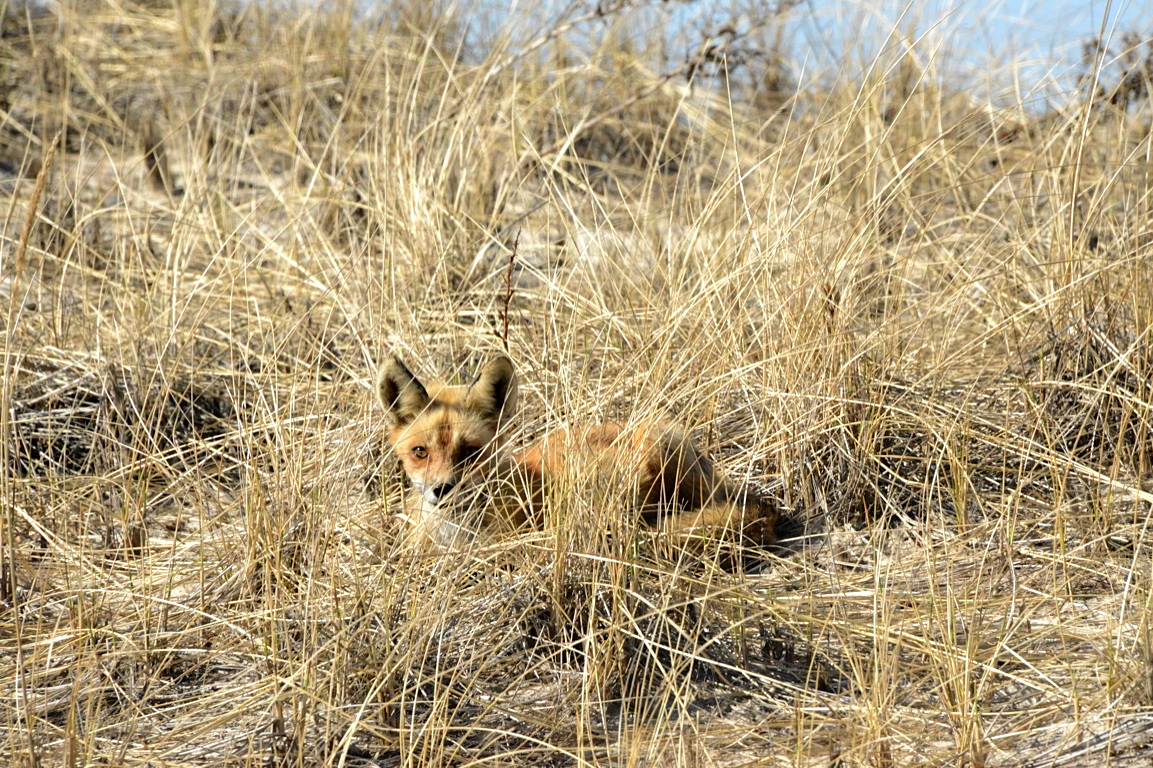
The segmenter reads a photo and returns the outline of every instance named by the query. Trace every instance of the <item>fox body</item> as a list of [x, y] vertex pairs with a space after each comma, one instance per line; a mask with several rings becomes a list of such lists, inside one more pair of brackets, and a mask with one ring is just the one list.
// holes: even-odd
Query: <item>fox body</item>
[[479, 530], [512, 529], [539, 524], [541, 508], [549, 484], [561, 482], [595, 482], [608, 478], [622, 487], [645, 523], [665, 531], [690, 534], [703, 529], [727, 528], [756, 543], [771, 543], [777, 519], [777, 508], [751, 491], [743, 491], [715, 469], [678, 428], [658, 418], [627, 424], [612, 422], [552, 431], [535, 443], [513, 452], [505, 448], [506, 427], [517, 406], [517, 380], [511, 360], [502, 356], [491, 360], [469, 386], [423, 385], [396, 356], [381, 366], [377, 390], [389, 420], [389, 441], [412, 485], [405, 510], [416, 537], [448, 545], [468, 543]]

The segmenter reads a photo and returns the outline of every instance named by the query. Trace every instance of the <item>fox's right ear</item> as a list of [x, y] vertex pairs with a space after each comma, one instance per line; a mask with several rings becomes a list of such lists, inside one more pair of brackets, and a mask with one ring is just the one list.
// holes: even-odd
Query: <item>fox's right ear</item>
[[383, 364], [378, 375], [377, 386], [378, 395], [393, 428], [409, 424], [427, 408], [429, 399], [426, 389], [396, 356], [393, 356]]

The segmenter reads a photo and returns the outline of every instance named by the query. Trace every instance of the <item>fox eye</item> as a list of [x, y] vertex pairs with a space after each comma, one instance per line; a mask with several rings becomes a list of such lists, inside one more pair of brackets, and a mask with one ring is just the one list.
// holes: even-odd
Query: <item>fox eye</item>
[[428, 449], [424, 446], [415, 446], [411, 451], [413, 457], [419, 460], [425, 460], [428, 456]]
[[460, 448], [458, 452], [458, 461], [462, 463], [470, 462], [474, 460], [480, 451], [480, 447], [465, 445]]

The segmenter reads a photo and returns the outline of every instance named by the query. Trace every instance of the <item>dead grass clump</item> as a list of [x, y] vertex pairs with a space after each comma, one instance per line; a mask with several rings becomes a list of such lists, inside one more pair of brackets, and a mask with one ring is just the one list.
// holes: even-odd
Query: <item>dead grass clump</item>
[[220, 461], [219, 439], [235, 430], [233, 401], [220, 385], [198, 384], [191, 381], [138, 383], [128, 371], [114, 368], [104, 371], [86, 370], [83, 360], [62, 366], [46, 361], [39, 365], [27, 360], [15, 370], [22, 379], [24, 373], [37, 377], [13, 391], [12, 444], [8, 453], [14, 472], [23, 475], [97, 475], [107, 469], [107, 462], [133, 461], [126, 454], [165, 457], [169, 462], [195, 465], [208, 457]]
[[1034, 363], [1037, 396], [1050, 421], [1054, 446], [1094, 466], [1115, 466], [1118, 472], [1122, 467], [1139, 478], [1148, 473], [1151, 444], [1149, 403], [1153, 394], [1153, 375], [1147, 334], [1134, 335], [1132, 325], [1107, 318], [1101, 325], [1087, 318], [1073, 323], [1056, 336]]

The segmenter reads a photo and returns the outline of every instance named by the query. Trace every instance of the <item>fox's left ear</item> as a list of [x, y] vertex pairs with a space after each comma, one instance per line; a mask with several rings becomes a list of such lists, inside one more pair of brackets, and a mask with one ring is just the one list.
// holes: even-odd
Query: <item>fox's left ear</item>
[[497, 422], [498, 428], [515, 413], [518, 395], [516, 374], [511, 360], [503, 355], [491, 361], [482, 368], [477, 378], [470, 386], [465, 397], [465, 407]]

